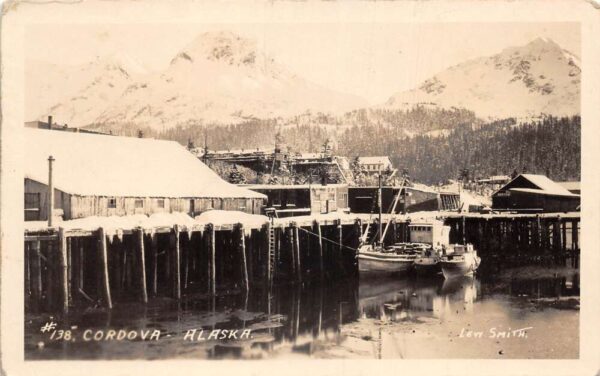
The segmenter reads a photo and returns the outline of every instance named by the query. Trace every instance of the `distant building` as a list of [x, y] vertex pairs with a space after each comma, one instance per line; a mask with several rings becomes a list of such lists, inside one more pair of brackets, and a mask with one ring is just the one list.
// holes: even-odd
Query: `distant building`
[[485, 184], [494, 184], [492, 185], [499, 184], [505, 184], [507, 183], [511, 180], [510, 176], [506, 175], [493, 175], [495, 176], [490, 176], [490, 177], [477, 180], [478, 183]]
[[350, 177], [349, 164], [346, 158], [342, 157], [334, 156], [329, 153], [295, 153], [272, 148], [268, 149], [255, 148], [257, 149], [244, 149], [213, 151], [208, 151], [205, 156], [202, 151], [196, 149], [195, 153], [201, 160], [209, 162], [215, 161], [247, 167], [255, 171], [259, 171], [268, 173], [272, 171], [277, 171], [279, 167], [283, 165], [287, 167], [290, 172], [306, 176], [308, 180], [318, 184], [321, 180], [320, 171], [327, 170], [331, 174], [339, 177], [339, 179], [331, 179], [329, 181], [347, 183]]
[[348, 186], [344, 184], [331, 184], [323, 185], [319, 184], [291, 185], [281, 185], [258, 184], [254, 185], [240, 185], [240, 186], [268, 196], [267, 206], [275, 209], [278, 217], [285, 217], [314, 214], [322, 214], [336, 212], [344, 212], [348, 210]]
[[25, 137], [30, 147], [25, 154], [25, 220], [46, 220], [48, 216], [48, 194], [49, 156], [53, 156], [53, 177], [55, 209], [65, 220], [93, 216], [118, 216], [164, 212], [183, 212], [194, 216], [211, 209], [233, 210], [256, 214], [261, 214], [266, 196], [228, 183], [176, 142], [159, 140], [62, 132], [34, 129], [25, 129]]
[[571, 192], [562, 186], [543, 175], [521, 174], [502, 187], [492, 195], [492, 210], [506, 210], [522, 212], [566, 212], [579, 210], [580, 202], [580, 196]]
[[569, 192], [580, 195], [581, 193], [581, 182], [579, 181], [568, 181], [564, 182], [556, 182], [564, 188], [568, 190]]
[[[395, 214], [416, 212], [420, 211], [457, 210], [460, 204], [459, 195], [452, 193], [443, 193], [437, 192], [430, 188], [422, 185], [404, 187], [400, 186], [395, 187], [389, 186], [382, 187], [382, 213], [391, 213], [393, 208]], [[349, 187], [349, 203], [350, 211], [354, 213], [373, 213], [378, 211], [377, 202], [378, 187], [373, 186], [369, 187]], [[400, 195], [394, 209], [394, 200], [399, 193]]]
[[389, 157], [387, 156], [368, 156], [366, 157], [358, 157], [358, 164], [361, 170], [367, 173], [377, 173], [382, 171], [391, 170], [394, 168]]
[[33, 121], [25, 122], [25, 127], [27, 128], [42, 129], [63, 131], [80, 133], [101, 134], [106, 134], [106, 133], [95, 131], [79, 128], [74, 128], [70, 127], [66, 124], [58, 124], [53, 122], [52, 116], [48, 116], [47, 122], [39, 121]]

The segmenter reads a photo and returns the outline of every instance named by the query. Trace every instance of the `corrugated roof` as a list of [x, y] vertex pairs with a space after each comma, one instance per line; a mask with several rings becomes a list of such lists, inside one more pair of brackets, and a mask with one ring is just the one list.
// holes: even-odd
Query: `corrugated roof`
[[46, 184], [48, 183], [48, 158], [51, 154], [55, 159], [53, 173], [55, 188], [68, 193], [89, 196], [150, 197], [180, 197], [191, 198], [195, 197], [218, 198], [266, 198], [266, 196], [226, 182], [178, 143], [172, 141], [75, 133], [25, 128], [24, 133], [27, 145], [24, 167], [25, 177]]

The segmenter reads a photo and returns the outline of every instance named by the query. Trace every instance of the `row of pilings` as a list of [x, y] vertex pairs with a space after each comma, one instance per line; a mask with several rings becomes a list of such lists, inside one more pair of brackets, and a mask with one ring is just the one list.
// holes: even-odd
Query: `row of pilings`
[[454, 216], [445, 219], [445, 223], [451, 227], [450, 236], [450, 243], [472, 243], [487, 266], [493, 265], [510, 266], [538, 265], [579, 267], [580, 249], [580, 217], [543, 216], [537, 216], [492, 217]]
[[[367, 221], [351, 221], [302, 222], [270, 223], [258, 228], [246, 228], [241, 224], [226, 226], [207, 225], [200, 230], [183, 231], [177, 226], [151, 230], [138, 228], [116, 234], [108, 234], [102, 227], [95, 231], [48, 230], [25, 234], [25, 301], [29, 312], [61, 310], [66, 311], [73, 307], [101, 306], [110, 308], [117, 302], [144, 302], [157, 297], [175, 298], [213, 296], [257, 289], [269, 289], [282, 284], [302, 285], [358, 278], [357, 250], [363, 233], [367, 232]], [[451, 243], [473, 243], [483, 260], [482, 267], [538, 264], [579, 266], [579, 217], [519, 216], [448, 216], [443, 220], [451, 227], [450, 238]], [[383, 240], [385, 244], [409, 241], [408, 225], [411, 221], [392, 220]], [[372, 221], [370, 230], [377, 228], [377, 223]]]
[[211, 296], [259, 288], [270, 288], [275, 284], [304, 284], [358, 277], [356, 253], [361, 233], [361, 223], [343, 224], [339, 221], [325, 225], [314, 222], [308, 226], [300, 226], [293, 222], [285, 226], [264, 225], [260, 228], [245, 228], [240, 224], [224, 229], [209, 225], [201, 231], [181, 231], [176, 224], [170, 231], [149, 231], [139, 228], [119, 234], [107, 234], [103, 228], [87, 233], [49, 230], [43, 234], [25, 236], [25, 290], [26, 306], [31, 312], [62, 310], [80, 306], [103, 306], [111, 309], [115, 302], [136, 301], [147, 303], [149, 299], [157, 297], [180, 299], [184, 296]]

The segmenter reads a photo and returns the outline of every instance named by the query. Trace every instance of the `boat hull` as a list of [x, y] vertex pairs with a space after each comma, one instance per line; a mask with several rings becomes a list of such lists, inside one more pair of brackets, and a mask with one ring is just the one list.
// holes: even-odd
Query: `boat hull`
[[466, 262], [441, 262], [441, 266], [442, 272], [445, 278], [450, 278], [462, 276], [473, 275], [474, 270], [470, 264]]
[[419, 274], [437, 274], [441, 272], [441, 266], [439, 260], [434, 260], [436, 261], [430, 260], [416, 260], [414, 266], [415, 271]]
[[359, 254], [358, 261], [359, 259], [359, 273], [398, 273], [407, 272], [412, 269], [414, 262], [413, 260], [407, 260], [402, 257], [382, 256], [371, 254]]
[[472, 275], [475, 271], [479, 264], [479, 259], [475, 256], [469, 256], [465, 257], [462, 257], [450, 259], [442, 259], [440, 263], [443, 274], [445, 278], [452, 278], [454, 277]]

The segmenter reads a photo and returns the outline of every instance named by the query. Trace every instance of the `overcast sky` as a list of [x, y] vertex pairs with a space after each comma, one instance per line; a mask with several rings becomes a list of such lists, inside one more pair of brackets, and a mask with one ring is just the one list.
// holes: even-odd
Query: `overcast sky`
[[100, 56], [123, 53], [138, 61], [147, 68], [154, 71], [164, 69], [175, 54], [201, 33], [210, 30], [229, 30], [256, 40], [259, 46], [280, 63], [298, 75], [332, 89], [361, 96], [373, 104], [381, 103], [394, 93], [412, 88], [439, 71], [468, 59], [496, 53], [507, 47], [525, 44], [537, 37], [551, 38], [564, 48], [581, 57], [579, 24], [573, 23], [498, 23], [372, 24], [329, 23], [325, 24], [203, 24], [74, 25], [30, 26], [26, 31], [25, 58], [65, 64], [81, 64]]

